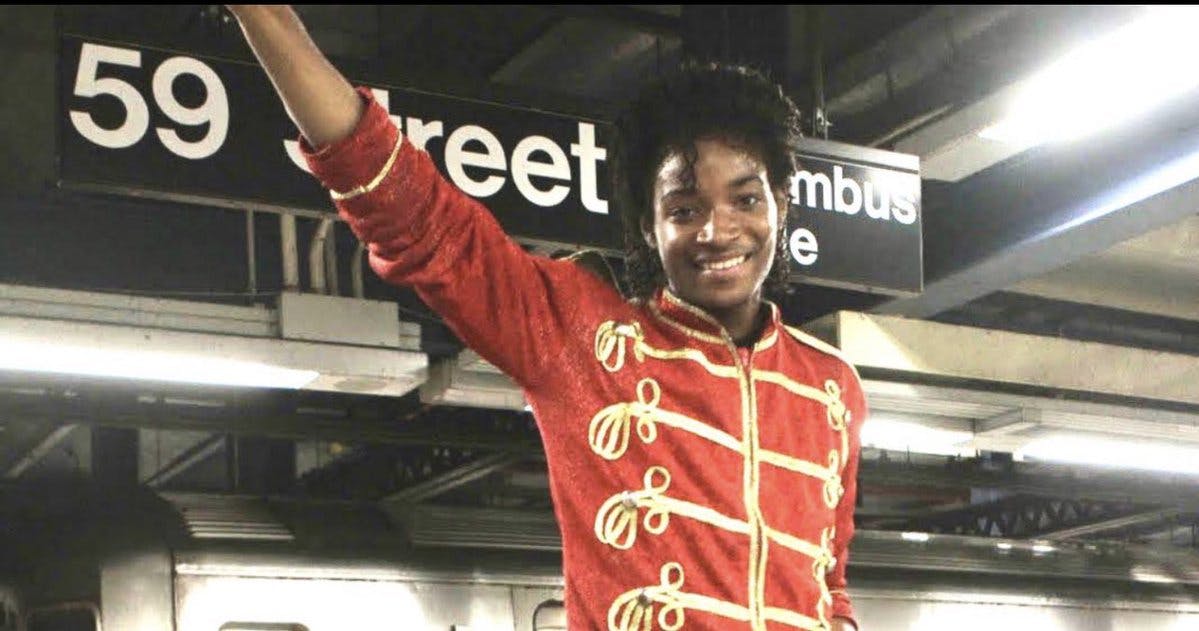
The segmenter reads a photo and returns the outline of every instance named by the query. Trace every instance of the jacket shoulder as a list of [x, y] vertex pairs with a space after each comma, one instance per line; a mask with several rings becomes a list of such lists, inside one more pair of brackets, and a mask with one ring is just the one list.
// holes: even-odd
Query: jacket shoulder
[[784, 328], [791, 337], [802, 344], [815, 350], [823, 354], [830, 356], [844, 364], [852, 373], [856, 379], [860, 382], [861, 378], [856, 368], [841, 351], [834, 346], [799, 329], [791, 326], [784, 325]]

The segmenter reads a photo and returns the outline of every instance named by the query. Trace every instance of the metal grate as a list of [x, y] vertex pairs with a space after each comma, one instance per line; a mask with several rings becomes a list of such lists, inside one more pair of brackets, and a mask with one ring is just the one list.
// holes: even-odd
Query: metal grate
[[191, 536], [197, 539], [217, 539], [295, 541], [294, 535], [271, 511], [264, 500], [254, 498], [184, 494], [164, 494], [165, 498], [171, 503], [182, 518]]

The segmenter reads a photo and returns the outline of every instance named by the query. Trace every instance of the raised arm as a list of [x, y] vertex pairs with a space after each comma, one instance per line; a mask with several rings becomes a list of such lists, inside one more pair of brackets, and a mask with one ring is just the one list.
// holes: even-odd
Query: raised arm
[[294, 11], [288, 5], [226, 5], [238, 20], [248, 42], [279, 94], [291, 118], [308, 141], [314, 146], [324, 146], [351, 135], [363, 112], [363, 102], [348, 81], [330, 63], [314, 43]]
[[508, 237], [488, 210], [440, 176], [429, 155], [407, 140], [385, 110], [366, 89], [355, 90], [319, 51], [292, 10], [286, 7], [230, 5], [251, 45], [306, 141], [300, 145], [312, 173], [328, 188], [342, 218], [367, 248], [371, 268], [388, 283], [411, 287], [465, 343], [528, 389], [546, 382], [548, 356], [559, 353], [566, 342], [588, 349], [593, 331], [581, 331], [585, 303], [624, 304], [618, 293], [571, 261], [554, 261], [530, 255]]

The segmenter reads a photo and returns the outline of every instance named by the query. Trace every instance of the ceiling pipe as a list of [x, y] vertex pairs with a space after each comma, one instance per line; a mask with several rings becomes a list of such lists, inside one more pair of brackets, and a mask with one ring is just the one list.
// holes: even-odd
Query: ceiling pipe
[[[867, 50], [851, 57], [828, 72], [827, 107], [830, 116], [851, 116], [882, 107], [898, 93], [914, 86], [936, 73], [942, 73], [969, 49], [979, 36], [992, 30], [1028, 8], [1013, 6], [959, 6], [938, 6], [906, 26], [892, 33]], [[971, 49], [968, 54], [985, 54], [983, 50]]]

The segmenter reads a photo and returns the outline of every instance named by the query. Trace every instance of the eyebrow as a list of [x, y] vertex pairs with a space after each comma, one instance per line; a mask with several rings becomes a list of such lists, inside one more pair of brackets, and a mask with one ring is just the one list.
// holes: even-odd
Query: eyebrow
[[692, 195], [696, 193], [696, 186], [680, 186], [668, 190], [662, 194], [662, 198], [665, 199], [673, 196], [688, 195]]
[[[760, 178], [758, 174], [750, 173], [737, 178], [731, 181], [728, 186], [730, 188], [738, 188], [755, 182], [760, 183]], [[663, 199], [674, 196], [685, 195], [691, 195], [696, 193], [696, 187], [684, 185], [670, 189], [662, 194]]]
[[739, 188], [747, 184], [757, 182], [755, 183], [760, 183], [760, 178], [758, 174], [747, 174], [732, 181], [729, 185], [730, 188]]

